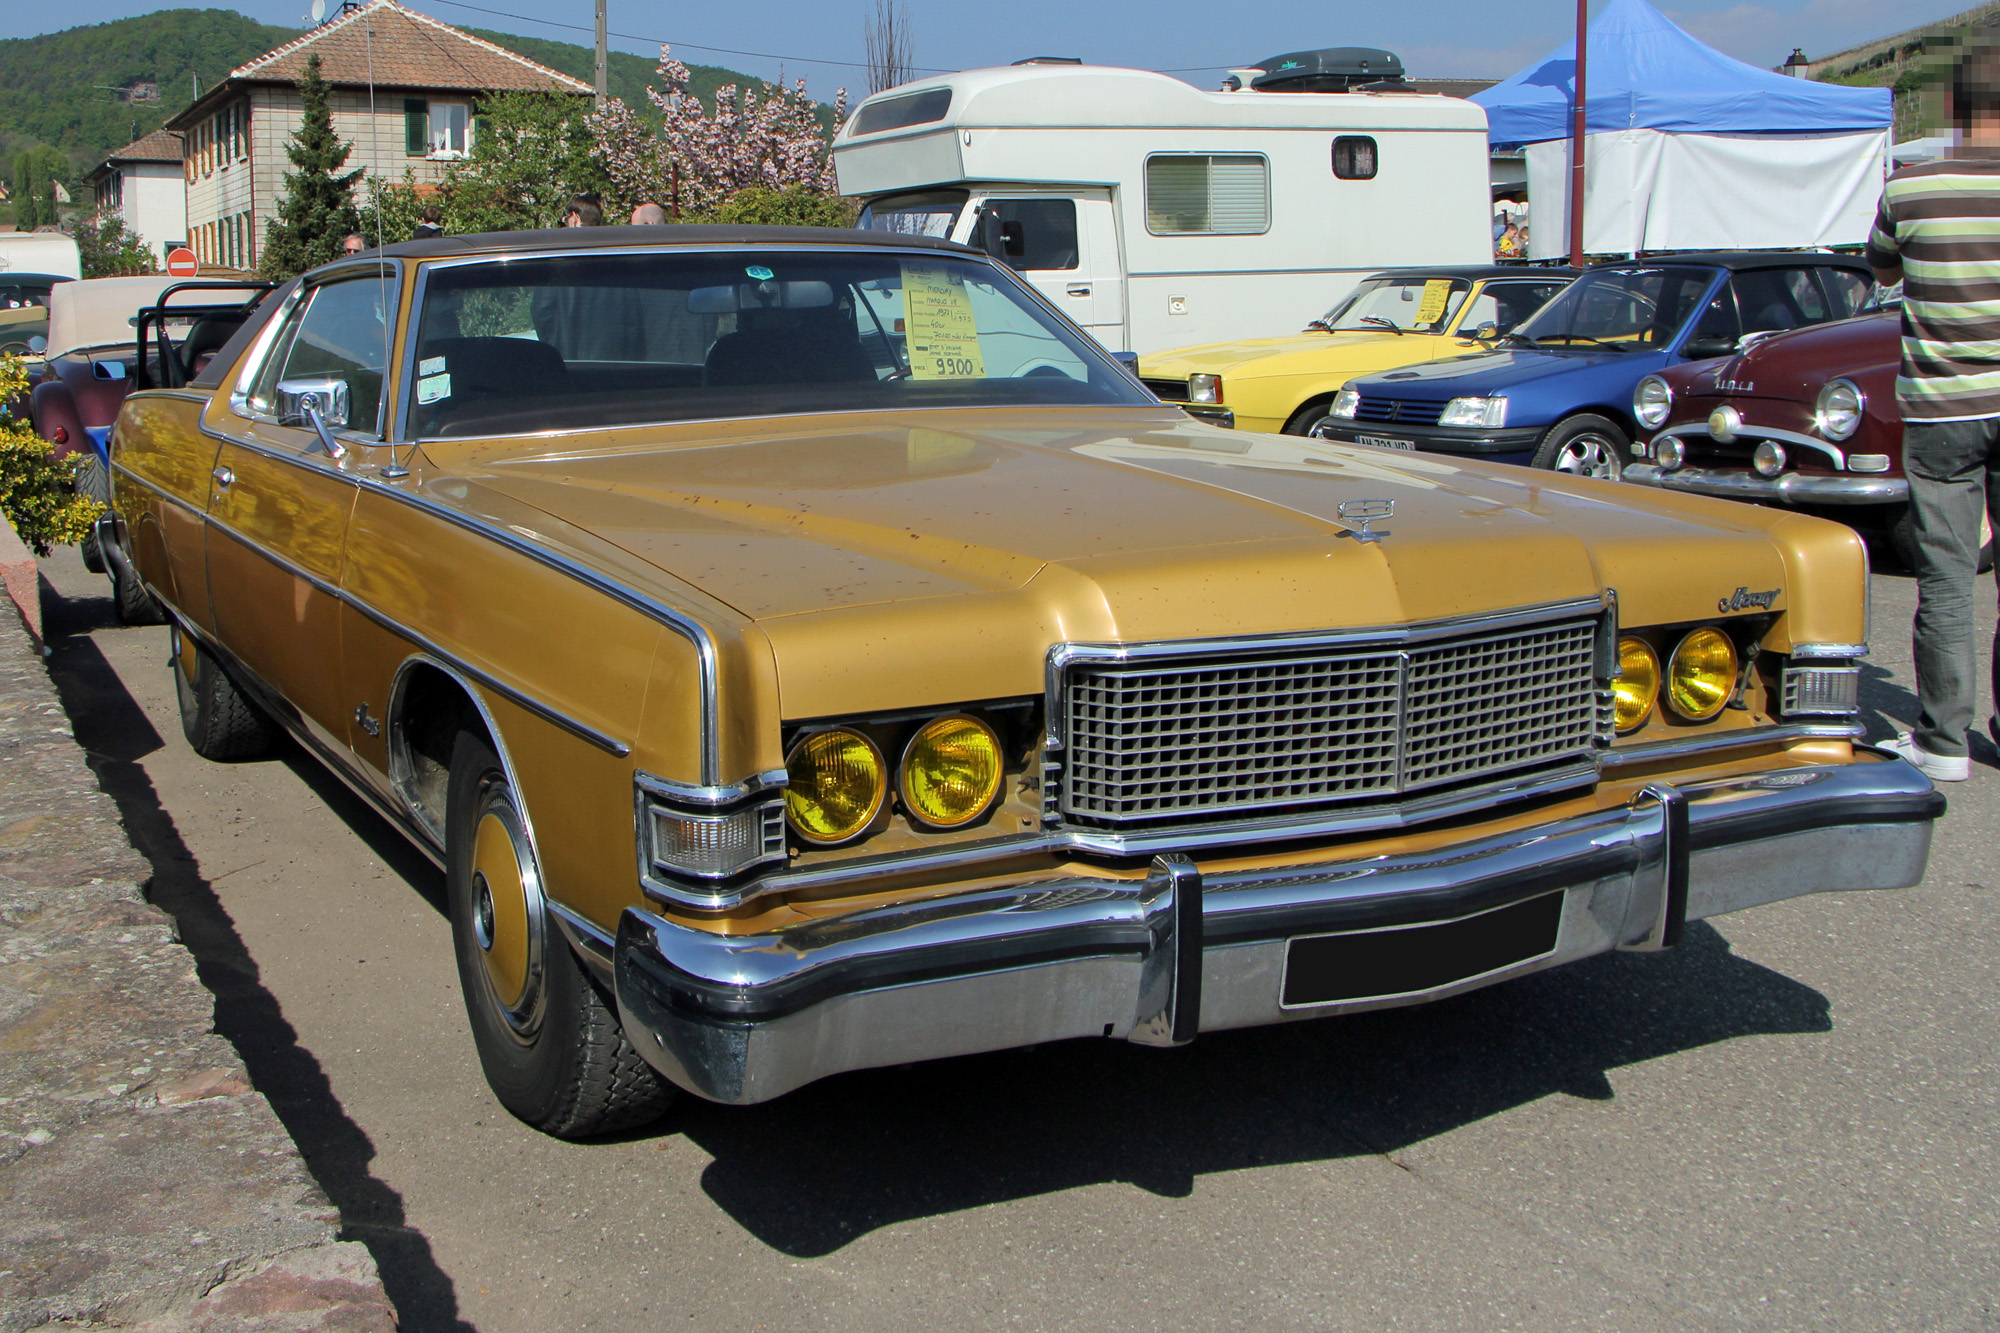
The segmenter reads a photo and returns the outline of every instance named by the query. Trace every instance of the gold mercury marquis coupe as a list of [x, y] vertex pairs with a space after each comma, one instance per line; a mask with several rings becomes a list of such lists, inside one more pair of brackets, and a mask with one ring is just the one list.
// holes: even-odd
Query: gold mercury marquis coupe
[[1240, 429], [1306, 435], [1329, 416], [1334, 395], [1353, 377], [1483, 350], [1564, 289], [1577, 276], [1575, 269], [1475, 266], [1390, 270], [1367, 277], [1321, 318], [1300, 333], [1183, 348], [1142, 358], [1139, 369], [1144, 382], [1156, 395], [1207, 421]]
[[114, 508], [98, 530], [114, 580], [167, 620], [186, 736], [210, 758], [254, 755], [289, 731], [443, 866], [462, 985], [485, 1074], [508, 1109], [552, 1134], [596, 1134], [653, 1118], [677, 1086], [719, 1102], [755, 1103], [837, 1072], [1083, 1036], [1171, 1046], [1217, 1030], [1427, 1001], [1614, 949], [1671, 948], [1689, 921], [1815, 891], [1917, 884], [1942, 800], [1910, 765], [1855, 745], [1867, 563], [1847, 528], [1794, 514], [1547, 473], [1222, 430], [1163, 405], [1009, 270], [951, 243], [871, 233], [686, 227], [519, 233], [413, 242], [320, 268], [275, 293], [190, 386], [131, 394], [111, 438]]

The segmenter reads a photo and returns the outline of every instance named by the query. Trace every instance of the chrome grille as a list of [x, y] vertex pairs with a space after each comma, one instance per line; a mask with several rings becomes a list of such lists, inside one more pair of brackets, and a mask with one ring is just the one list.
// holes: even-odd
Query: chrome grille
[[1575, 760], [1611, 738], [1610, 706], [1596, 676], [1600, 621], [1590, 619], [1467, 635], [1423, 644], [1273, 651], [1237, 656], [1072, 664], [1064, 675], [1060, 811], [1068, 818], [1109, 823], [1239, 813], [1386, 797]]

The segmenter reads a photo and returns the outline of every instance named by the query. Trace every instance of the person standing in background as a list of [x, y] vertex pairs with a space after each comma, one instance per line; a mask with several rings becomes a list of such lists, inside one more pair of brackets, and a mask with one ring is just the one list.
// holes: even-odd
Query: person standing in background
[[[1919, 603], [1912, 632], [1920, 709], [1917, 726], [1887, 745], [1935, 781], [1963, 781], [1970, 773], [1968, 734], [1978, 696], [1978, 646], [1975, 640], [1974, 598], [1983, 508], [2000, 507], [2000, 46], [1979, 30], [1963, 29], [1943, 38], [1958, 45], [1945, 82], [1956, 144], [1947, 157], [1901, 167], [1888, 178], [1866, 254], [1880, 284], [1903, 283], [1901, 365], [1896, 387], [1914, 534]], [[2000, 727], [1989, 713], [1988, 728], [2000, 742]], [[2000, 671], [1991, 682], [2000, 696]]]
[[420, 215], [420, 222], [413, 232], [411, 239], [416, 240], [434, 239], [445, 235], [441, 222], [441, 211], [438, 204], [432, 202], [424, 205]]

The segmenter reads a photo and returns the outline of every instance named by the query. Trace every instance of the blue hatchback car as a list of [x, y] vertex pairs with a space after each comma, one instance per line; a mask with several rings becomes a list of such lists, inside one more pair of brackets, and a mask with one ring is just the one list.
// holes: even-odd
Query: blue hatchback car
[[1862, 259], [1833, 253], [1693, 253], [1594, 268], [1484, 352], [1351, 379], [1312, 434], [1346, 443], [1451, 454], [1615, 479], [1632, 453], [1634, 389], [1644, 376], [1683, 362], [1727, 356], [1763, 334], [1850, 317], [1866, 303], [1873, 279]]

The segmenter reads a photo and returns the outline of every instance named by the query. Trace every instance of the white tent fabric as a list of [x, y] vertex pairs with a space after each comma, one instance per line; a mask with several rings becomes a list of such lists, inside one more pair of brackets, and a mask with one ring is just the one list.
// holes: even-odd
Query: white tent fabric
[[[1778, 248], [1861, 244], [1866, 240], [1881, 193], [1889, 147], [1888, 130], [1821, 134], [1669, 133], [1647, 128], [1586, 135], [1585, 252], [1598, 255], [1668, 250]], [[1527, 145], [1528, 195], [1536, 204], [1528, 257], [1538, 259], [1561, 258], [1568, 250], [1569, 143], [1560, 140]]]

